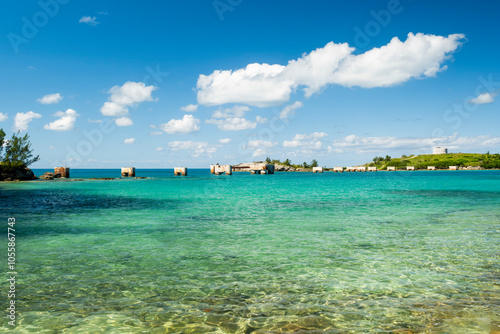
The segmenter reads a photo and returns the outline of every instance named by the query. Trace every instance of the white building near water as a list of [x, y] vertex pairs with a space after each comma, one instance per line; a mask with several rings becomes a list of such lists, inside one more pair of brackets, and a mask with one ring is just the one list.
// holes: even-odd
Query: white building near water
[[433, 150], [433, 154], [446, 154], [448, 153], [447, 148], [438, 147], [434, 147]]

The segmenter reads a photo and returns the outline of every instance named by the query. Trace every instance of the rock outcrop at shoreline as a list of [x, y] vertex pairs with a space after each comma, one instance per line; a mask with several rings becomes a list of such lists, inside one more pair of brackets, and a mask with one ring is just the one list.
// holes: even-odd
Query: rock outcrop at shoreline
[[33, 180], [38, 179], [34, 174], [32, 170], [26, 167], [27, 168], [24, 168], [12, 171], [1, 171], [0, 174], [0, 181], [18, 181]]
[[283, 165], [279, 164], [275, 164], [275, 171], [291, 172], [296, 171], [296, 168], [295, 168], [291, 166]]
[[47, 172], [40, 176], [40, 179], [45, 180], [53, 180], [55, 178], [61, 178], [61, 174], [57, 173]]

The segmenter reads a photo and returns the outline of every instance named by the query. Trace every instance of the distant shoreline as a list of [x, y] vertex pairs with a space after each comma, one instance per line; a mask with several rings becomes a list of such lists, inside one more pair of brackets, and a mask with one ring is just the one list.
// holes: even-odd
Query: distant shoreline
[[[115, 181], [122, 180], [120, 181], [133, 180], [150, 180], [156, 177], [138, 176], [133, 177], [94, 177], [84, 178], [80, 177], [72, 178], [57, 178], [50, 180], [39, 179], [29, 180], [18, 180], [0, 181], [0, 184], [4, 183], [8, 184], [12, 183], [41, 182], [53, 181], [60, 182], [71, 182], [94, 181]], [[396, 172], [470, 172], [493, 171], [499, 171], [499, 168], [492, 168], [488, 169], [472, 170], [463, 169], [459, 170], [439, 169], [433, 170], [421, 169], [415, 170], [397, 169]], [[369, 171], [351, 171], [335, 172], [332, 170], [324, 170], [324, 172], [319, 174], [329, 173], [334, 174], [363, 174], [361, 173], [371, 174], [379, 172], [393, 172], [395, 171], [381, 170], [367, 172]], [[316, 174], [311, 170], [305, 170], [301, 171], [280, 171], [275, 173], [307, 173]], [[161, 169], [157, 168], [143, 168], [137, 170], [173, 170], [173, 168], [165, 168]], [[117, 168], [103, 169], [90, 169], [82, 168], [73, 170], [117, 170]], [[191, 168], [195, 170], [210, 170], [207, 168]], [[250, 173], [246, 171], [236, 171], [240, 174]], [[172, 172], [172, 177], [175, 177]]]

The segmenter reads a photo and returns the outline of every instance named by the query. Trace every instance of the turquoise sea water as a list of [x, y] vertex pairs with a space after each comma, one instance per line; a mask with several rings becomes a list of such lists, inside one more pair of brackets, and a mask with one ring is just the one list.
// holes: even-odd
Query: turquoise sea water
[[[272, 175], [253, 175], [235, 172], [232, 176], [213, 176], [206, 170], [189, 169], [189, 177], [173, 177], [173, 170], [137, 170], [137, 176], [149, 176], [144, 180], [129, 179], [106, 181], [55, 181], [0, 184], [0, 207], [3, 230], [0, 245], [3, 269], [7, 266], [6, 241], [7, 217], [16, 217], [16, 245], [17, 279], [16, 286], [17, 326], [9, 332], [18, 333], [455, 333], [488, 333], [500, 329], [500, 171], [466, 171], [347, 173], [279, 173]], [[71, 170], [71, 178], [110, 177], [119, 176], [119, 170]], [[7, 329], [6, 302], [2, 302], [1, 332]], [[5, 296], [9, 287], [3, 279], [0, 294]]]

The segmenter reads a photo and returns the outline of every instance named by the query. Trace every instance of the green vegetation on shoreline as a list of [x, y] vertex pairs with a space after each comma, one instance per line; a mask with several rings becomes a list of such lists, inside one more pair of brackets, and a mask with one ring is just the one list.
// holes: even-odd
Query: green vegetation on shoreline
[[33, 173], [28, 167], [31, 164], [39, 160], [39, 156], [33, 156], [28, 133], [23, 136], [18, 133], [14, 133], [10, 139], [5, 139], [6, 134], [3, 129], [0, 129], [0, 181], [7, 180], [30, 180], [36, 178]]
[[390, 156], [382, 157], [374, 157], [373, 162], [363, 165], [369, 167], [376, 167], [381, 170], [386, 170], [388, 166], [393, 166], [399, 169], [406, 169], [407, 166], [413, 166], [417, 169], [427, 169], [428, 166], [434, 166], [438, 169], [447, 169], [451, 166], [466, 167], [478, 167], [486, 169], [493, 169], [500, 168], [500, 153], [492, 154], [488, 153], [484, 154], [474, 153], [460, 153], [434, 154], [420, 155], [416, 156], [412, 155], [408, 156], [404, 155], [399, 158], [391, 158]]
[[269, 164], [282, 165], [296, 168], [297, 169], [311, 169], [314, 167], [318, 167], [318, 163], [316, 159], [313, 159], [310, 164], [306, 162], [304, 162], [301, 164], [292, 164], [290, 159], [287, 159], [282, 162], [278, 159], [272, 159], [268, 156], [265, 161], [265, 162]]

